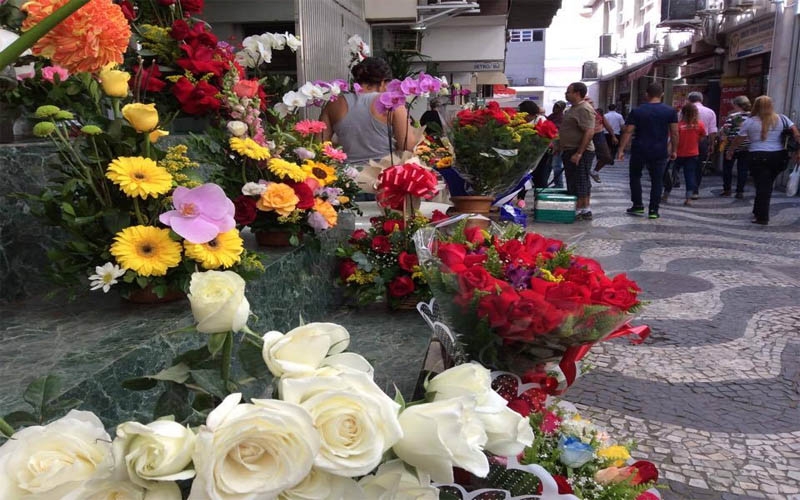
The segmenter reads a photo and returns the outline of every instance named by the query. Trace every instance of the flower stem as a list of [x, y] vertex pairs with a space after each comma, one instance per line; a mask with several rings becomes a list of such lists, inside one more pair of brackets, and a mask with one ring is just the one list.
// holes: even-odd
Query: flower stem
[[223, 345], [221, 365], [221, 377], [226, 390], [229, 390], [228, 387], [230, 376], [231, 361], [233, 348], [233, 332], [228, 331]]
[[3, 68], [15, 62], [20, 55], [26, 50], [32, 47], [38, 40], [44, 36], [56, 26], [80, 8], [86, 4], [90, 0], [69, 0], [67, 3], [25, 32], [16, 40], [0, 53], [0, 68]]
[[114, 116], [114, 119], [118, 119], [122, 116], [121, 115], [119, 103], [119, 98], [113, 97], [112, 100], [112, 104]]
[[145, 156], [146, 158], [150, 158], [150, 135], [148, 132], [144, 132], [144, 148]]
[[145, 225], [146, 223], [140, 209], [139, 201], [137, 197], [134, 197], [133, 200], [134, 208], [137, 220], [140, 225]]

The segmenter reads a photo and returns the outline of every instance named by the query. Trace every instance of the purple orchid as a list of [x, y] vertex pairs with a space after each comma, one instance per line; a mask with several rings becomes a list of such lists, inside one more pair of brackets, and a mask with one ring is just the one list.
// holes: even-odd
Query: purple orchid
[[219, 234], [234, 229], [236, 224], [234, 218], [235, 208], [233, 202], [227, 197], [222, 189], [217, 184], [208, 183], [192, 189], [177, 187], [173, 193], [173, 203], [176, 209], [161, 214], [159, 220], [164, 224], [172, 228], [177, 234], [191, 243], [200, 244], [209, 242]]
[[516, 290], [528, 289], [530, 281], [534, 273], [533, 270], [518, 266], [513, 265], [509, 265], [505, 273], [508, 280]]
[[421, 93], [420, 82], [411, 77], [407, 77], [401, 82], [400, 86], [400, 90], [407, 96], [412, 95], [416, 96]]
[[438, 79], [432, 76], [428, 75], [424, 73], [420, 73], [418, 79], [418, 83], [419, 89], [421, 93], [425, 93], [436, 94], [440, 91], [442, 82]]
[[405, 105], [406, 101], [406, 96], [401, 92], [388, 91], [380, 94], [376, 103], [376, 110], [383, 113], [393, 110]]

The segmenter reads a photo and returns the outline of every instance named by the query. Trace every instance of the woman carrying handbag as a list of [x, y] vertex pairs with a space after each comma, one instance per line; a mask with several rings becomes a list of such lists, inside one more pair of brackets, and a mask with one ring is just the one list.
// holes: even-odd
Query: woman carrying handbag
[[[732, 158], [734, 152], [746, 138], [750, 140], [750, 169], [752, 173], [756, 190], [756, 194], [754, 202], [752, 223], [767, 225], [769, 221], [769, 208], [774, 181], [779, 173], [786, 168], [789, 154], [786, 147], [784, 130], [788, 131], [796, 140], [800, 141], [800, 133], [794, 124], [788, 117], [775, 113], [772, 99], [767, 96], [759, 96], [754, 103], [751, 116], [742, 125], [737, 136], [726, 154], [726, 158]], [[800, 152], [795, 152], [795, 160], [800, 156]]]

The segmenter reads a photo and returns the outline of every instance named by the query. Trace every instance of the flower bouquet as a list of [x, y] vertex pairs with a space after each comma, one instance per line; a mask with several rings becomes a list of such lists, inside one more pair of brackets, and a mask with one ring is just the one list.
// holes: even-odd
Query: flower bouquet
[[453, 154], [452, 147], [446, 137], [426, 134], [421, 142], [415, 147], [414, 154], [429, 167], [439, 170], [445, 169], [451, 167], [453, 162]]
[[633, 332], [618, 329], [640, 308], [639, 287], [623, 274], [611, 278], [604, 273], [600, 264], [591, 259], [575, 255], [560, 241], [524, 231], [520, 226], [510, 224], [504, 228], [493, 226], [490, 231], [466, 226], [467, 218], [461, 216], [420, 229], [414, 237], [420, 264], [445, 319], [471, 358], [487, 365], [531, 377], [541, 373], [543, 363], [560, 360], [569, 357], [572, 362], [583, 356], [592, 344], [607, 338]]
[[557, 134], [557, 130], [551, 122], [543, 122], [535, 126], [527, 122], [527, 115], [508, 108], [502, 108], [492, 100], [486, 107], [473, 110], [467, 109], [458, 112], [450, 129], [450, 138], [455, 154], [455, 160], [452, 167], [457, 177], [445, 176], [452, 194], [458, 196], [466, 195], [495, 197], [512, 189], [535, 167]]

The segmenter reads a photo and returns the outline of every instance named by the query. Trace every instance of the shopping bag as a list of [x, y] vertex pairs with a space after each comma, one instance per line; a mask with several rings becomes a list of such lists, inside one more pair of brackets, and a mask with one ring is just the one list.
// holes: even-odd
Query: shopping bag
[[796, 163], [790, 175], [787, 183], [786, 192], [787, 196], [795, 196], [797, 193], [800, 186], [800, 163]]

